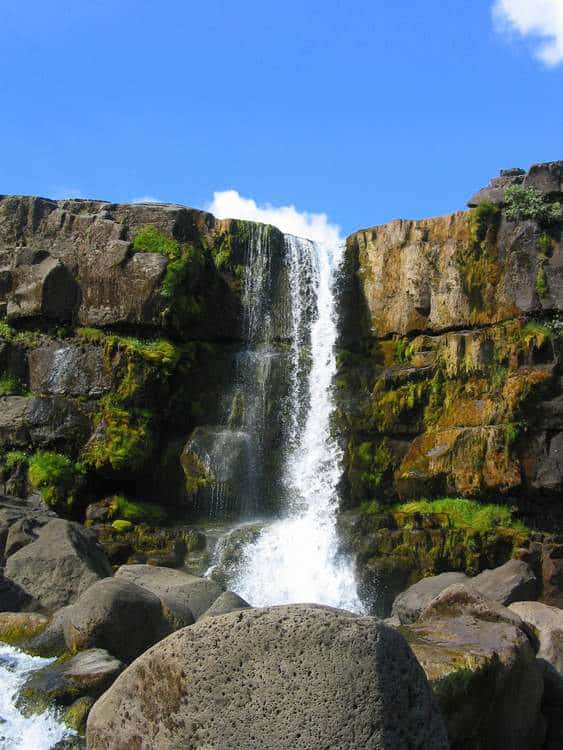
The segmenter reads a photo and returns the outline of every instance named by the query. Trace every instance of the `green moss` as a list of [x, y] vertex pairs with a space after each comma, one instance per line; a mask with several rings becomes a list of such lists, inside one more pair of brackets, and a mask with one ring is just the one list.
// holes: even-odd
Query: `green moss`
[[543, 264], [540, 264], [537, 271], [535, 283], [535, 290], [538, 296], [542, 298], [546, 296], [549, 290], [546, 272]]
[[473, 243], [480, 244], [486, 240], [491, 227], [497, 226], [500, 216], [500, 211], [497, 206], [489, 202], [484, 202], [474, 208], [469, 212], [468, 221], [470, 229], [470, 236]]
[[525, 537], [529, 535], [529, 529], [521, 522], [513, 518], [513, 514], [510, 508], [504, 505], [480, 503], [476, 501], [460, 498], [444, 498], [433, 500], [419, 500], [395, 505], [391, 511], [395, 514], [443, 514], [447, 517], [449, 527], [463, 529], [469, 529], [476, 532], [487, 533], [501, 527], [511, 529]]
[[13, 450], [8, 452], [2, 457], [0, 457], [0, 462], [9, 470], [13, 470], [17, 465], [28, 463], [28, 456], [25, 452], [18, 450]]
[[133, 246], [136, 252], [142, 252], [159, 253], [165, 255], [169, 258], [173, 259], [177, 257], [179, 253], [179, 243], [152, 225], [146, 225], [138, 231], [133, 240]]
[[497, 364], [492, 364], [489, 369], [489, 378], [491, 386], [495, 391], [500, 391], [503, 387], [506, 381], [508, 373], [507, 369], [501, 365]]
[[131, 500], [121, 495], [117, 495], [112, 498], [110, 510], [112, 517], [125, 520], [135, 524], [142, 523], [160, 525], [165, 519], [165, 514], [160, 506], [150, 503]]
[[144, 410], [126, 410], [113, 393], [101, 400], [101, 410], [95, 417], [94, 421], [96, 432], [83, 453], [83, 459], [84, 463], [97, 469], [110, 468], [118, 471], [138, 469], [148, 458], [152, 451], [152, 438], [149, 424], [150, 414]]
[[24, 390], [22, 385], [16, 377], [12, 375], [5, 375], [0, 377], [0, 396], [13, 395], [21, 394]]
[[96, 700], [89, 696], [82, 696], [72, 703], [70, 707], [64, 712], [63, 719], [66, 725], [72, 730], [81, 735], [85, 734], [87, 718], [90, 711]]
[[70, 507], [74, 500], [74, 495], [78, 484], [84, 473], [84, 467], [64, 454], [51, 451], [37, 451], [29, 460], [28, 477], [31, 485], [41, 493], [42, 497], [47, 504], [54, 507]]
[[0, 319], [0, 338], [13, 344], [29, 348], [37, 344], [38, 334], [33, 331], [19, 331], [10, 326], [5, 319]]
[[0, 622], [0, 641], [13, 646], [18, 646], [23, 648], [27, 641], [43, 632], [48, 625], [48, 621], [37, 623], [38, 622], [16, 624]]
[[535, 349], [536, 350], [541, 350], [552, 338], [552, 330], [546, 325], [537, 321], [528, 321], [522, 329], [520, 335], [520, 339], [527, 354], [528, 353]]
[[512, 221], [525, 220], [534, 220], [543, 225], [548, 225], [556, 221], [560, 218], [560, 213], [561, 207], [559, 203], [548, 201], [546, 196], [534, 187], [525, 187], [522, 185], [511, 185], [505, 191], [505, 213], [508, 219]]
[[394, 351], [394, 362], [397, 364], [406, 364], [410, 362], [414, 352], [412, 343], [406, 338], [394, 339], [392, 343]]
[[500, 269], [498, 261], [498, 252], [496, 243], [500, 217], [499, 209], [491, 203], [484, 203], [469, 212], [468, 220], [470, 233], [470, 243], [458, 252], [458, 261], [460, 268], [464, 290], [468, 297], [475, 320], [479, 320], [478, 313], [488, 310], [493, 305], [495, 289], [500, 273]]
[[181, 461], [185, 479], [185, 484], [186, 490], [189, 495], [195, 495], [201, 490], [209, 486], [213, 483], [214, 479], [210, 472], [202, 460], [196, 453], [190, 451], [182, 454]]
[[117, 519], [112, 522], [112, 528], [121, 533], [124, 532], [131, 531], [133, 528], [133, 524], [130, 520]]

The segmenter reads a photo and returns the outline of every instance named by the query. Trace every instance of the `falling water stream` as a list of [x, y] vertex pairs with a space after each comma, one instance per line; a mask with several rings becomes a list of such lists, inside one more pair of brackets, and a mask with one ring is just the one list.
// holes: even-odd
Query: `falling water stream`
[[330, 423], [334, 407], [332, 389], [336, 370], [335, 349], [337, 333], [334, 286], [336, 270], [341, 260], [342, 249], [286, 236], [291, 327], [291, 346], [286, 437], [289, 450], [282, 465], [283, 508], [281, 517], [265, 527], [254, 542], [246, 547], [236, 571], [229, 582], [231, 587], [255, 606], [260, 606], [296, 602], [313, 602], [361, 612], [351, 561], [338, 553], [336, 514], [338, 501], [337, 488], [341, 473], [341, 450], [331, 434]]

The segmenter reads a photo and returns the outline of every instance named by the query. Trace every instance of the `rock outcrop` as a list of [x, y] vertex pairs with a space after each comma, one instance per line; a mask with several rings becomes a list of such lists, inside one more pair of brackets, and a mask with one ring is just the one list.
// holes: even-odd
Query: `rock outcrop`
[[375, 749], [411, 747], [447, 749], [448, 744], [441, 718], [434, 707], [425, 676], [400, 635], [374, 619], [359, 617], [341, 611], [307, 605], [248, 610], [206, 619], [177, 632], [136, 660], [95, 704], [87, 722], [88, 750], [123, 750], [131, 748], [176, 748], [183, 745], [195, 748], [318, 748], [328, 746]]
[[542, 748], [545, 736], [545, 720], [542, 714], [543, 674], [536, 660], [533, 646], [520, 618], [514, 613], [461, 584], [454, 584], [436, 596], [422, 612], [418, 622], [401, 628], [400, 632], [405, 636], [427, 675], [447, 724], [450, 746], [454, 750], [506, 748], [512, 750], [533, 750]]
[[[398, 517], [379, 521], [374, 503], [383, 511], [391, 504], [419, 498], [473, 497], [482, 502], [508, 502], [535, 527], [548, 531], [560, 529], [563, 518], [561, 454], [563, 380], [560, 367], [563, 345], [560, 315], [563, 305], [563, 278], [561, 161], [533, 166], [527, 173], [510, 169], [470, 202], [472, 210], [420, 221], [401, 220], [357, 232], [348, 238], [340, 292], [341, 321], [337, 379], [338, 421], [344, 438], [346, 475], [343, 484], [344, 509], [353, 514], [348, 542], [356, 557], [364, 592], [388, 587], [392, 591], [411, 582], [402, 567], [419, 568], [418, 577], [453, 569], [472, 574], [506, 561], [525, 540], [506, 537], [503, 524], [473, 537], [471, 546], [447, 520], [447, 514], [421, 519], [414, 512], [405, 526]], [[416, 561], [395, 558], [387, 550], [418, 543]], [[475, 557], [457, 552], [461, 543], [467, 552], [475, 544]], [[433, 566], [427, 563], [430, 549], [438, 555]], [[558, 569], [556, 553], [546, 565]], [[411, 524], [420, 533], [409, 535]]]

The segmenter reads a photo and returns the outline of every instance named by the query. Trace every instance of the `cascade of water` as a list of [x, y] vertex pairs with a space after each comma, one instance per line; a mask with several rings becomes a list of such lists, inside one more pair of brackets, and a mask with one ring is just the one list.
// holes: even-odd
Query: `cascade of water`
[[[342, 250], [288, 238], [292, 327], [291, 379], [289, 393], [291, 417], [289, 435], [290, 450], [283, 471], [284, 494], [287, 499], [287, 512], [285, 517], [267, 526], [255, 542], [247, 547], [231, 587], [256, 606], [305, 601], [321, 603], [358, 611], [362, 609], [357, 593], [351, 561], [337, 555], [338, 543], [336, 528], [337, 486], [340, 476], [341, 452], [330, 432], [330, 420], [333, 409], [332, 383], [336, 370], [335, 354], [336, 330], [334, 292], [334, 272], [340, 261]], [[313, 316], [303, 314], [308, 304], [307, 289], [317, 306]], [[303, 355], [307, 336], [311, 350], [310, 365]], [[304, 321], [308, 321], [306, 334], [303, 330]], [[304, 425], [298, 416], [304, 413]]]
[[64, 724], [54, 710], [48, 710], [38, 715], [27, 717], [22, 714], [16, 706], [16, 696], [19, 690], [31, 673], [55, 660], [30, 656], [6, 644], [0, 644], [0, 748], [7, 750], [30, 750], [48, 750], [74, 735]]

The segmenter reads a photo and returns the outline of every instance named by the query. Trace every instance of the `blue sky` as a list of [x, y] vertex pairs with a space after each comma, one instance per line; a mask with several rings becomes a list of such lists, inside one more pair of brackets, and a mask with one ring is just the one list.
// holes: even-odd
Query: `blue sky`
[[[232, 190], [260, 205], [295, 206], [298, 211], [323, 213], [345, 233], [394, 218], [436, 215], [463, 207], [467, 196], [501, 168], [563, 158], [563, 0], [497, 0], [496, 14], [492, 13], [493, 0], [286, 0], [282, 3], [258, 2], [107, 0], [22, 1], [0, 9], [0, 192], [60, 197], [72, 194], [124, 202], [145, 196], [200, 207], [211, 205], [214, 192]], [[223, 209], [237, 211], [237, 193], [231, 203], [223, 196]]]

